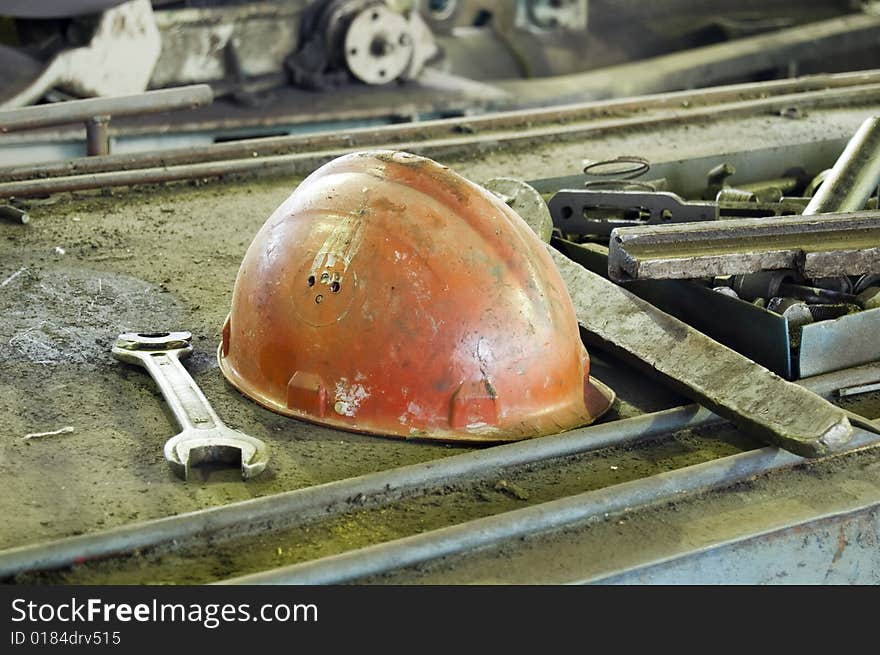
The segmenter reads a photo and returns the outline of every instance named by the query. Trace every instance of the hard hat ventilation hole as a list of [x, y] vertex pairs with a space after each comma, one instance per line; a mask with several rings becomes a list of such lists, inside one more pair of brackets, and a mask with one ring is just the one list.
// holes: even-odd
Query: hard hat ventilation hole
[[337, 281], [333, 281], [330, 286], [331, 291], [334, 293], [339, 293], [341, 284]]
[[315, 282], [315, 277], [314, 275], [310, 275], [308, 278], [308, 286], [310, 287], [314, 286]]

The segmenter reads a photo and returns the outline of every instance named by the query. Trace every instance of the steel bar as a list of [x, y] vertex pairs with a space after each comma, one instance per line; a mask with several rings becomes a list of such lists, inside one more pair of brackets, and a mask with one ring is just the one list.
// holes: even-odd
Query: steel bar
[[880, 32], [880, 17], [866, 14], [853, 14], [759, 35], [679, 52], [588, 72], [541, 79], [503, 81], [493, 83], [518, 98], [521, 103], [541, 104], [551, 97], [558, 103], [609, 97], [635, 96], [673, 88], [695, 88], [709, 85], [720, 80], [733, 79], [757, 72], [787, 67], [791, 61], [802, 59], [810, 60], [874, 45]]
[[852, 428], [844, 412], [818, 396], [784, 380], [753, 361], [712, 339], [619, 286], [574, 262], [558, 251], [549, 249], [570, 294], [578, 321], [590, 337], [628, 359], [659, 374], [674, 388], [723, 416], [746, 432], [770, 444], [777, 445], [803, 456], [819, 456], [843, 447], [852, 435]]
[[880, 181], [880, 117], [875, 116], [866, 119], [852, 138], [832, 169], [803, 212], [806, 215], [853, 212], [862, 210], [870, 197], [876, 192]]
[[672, 409], [571, 431], [563, 434], [515, 443], [288, 492], [145, 522], [104, 531], [0, 551], [0, 580], [25, 571], [53, 569], [226, 529], [240, 530], [256, 524], [274, 522], [276, 528], [283, 519], [303, 521], [346, 511], [353, 498], [361, 496], [372, 502], [399, 497], [411, 492], [472, 477], [495, 473], [501, 469], [614, 446], [623, 446], [657, 438], [685, 429], [705, 426], [722, 420], [697, 404]]
[[[591, 426], [561, 434], [510, 444], [302, 489], [119, 527], [90, 534], [64, 538], [0, 551], [0, 579], [29, 571], [56, 569], [90, 560], [122, 555], [138, 550], [225, 531], [247, 530], [251, 533], [279, 527], [286, 521], [307, 521], [319, 516], [341, 514], [349, 509], [351, 500], [361, 495], [372, 503], [388, 502], [403, 495], [427, 490], [436, 486], [495, 473], [499, 470], [611, 447], [621, 447], [670, 436], [680, 430], [702, 428], [721, 422], [721, 418], [697, 405], [687, 405], [627, 419]], [[800, 384], [825, 397], [842, 387], [870, 383], [880, 379], [879, 363], [802, 380]]]
[[184, 87], [161, 90], [126, 96], [77, 100], [11, 110], [0, 111], [0, 133], [10, 132], [87, 121], [97, 116], [111, 116], [115, 117], [128, 116], [195, 107], [211, 103], [214, 97], [209, 85], [200, 84]]
[[842, 398], [846, 397], [850, 397], [862, 394], [880, 391], [880, 382], [853, 386], [839, 389], [837, 395]]
[[872, 211], [846, 214], [826, 214], [819, 216], [788, 216], [618, 228], [613, 231], [609, 247], [609, 277], [618, 282], [640, 279], [691, 279], [724, 275], [745, 274], [774, 269], [794, 269], [809, 278], [829, 277], [837, 275], [857, 275], [880, 270], [880, 213]]
[[[78, 160], [74, 165], [65, 161], [66, 172], [76, 174], [46, 178], [42, 166], [37, 177], [0, 183], [0, 197], [21, 197], [109, 187], [160, 183], [181, 180], [217, 177], [230, 174], [265, 172], [309, 173], [318, 166], [338, 156], [367, 147], [374, 149], [391, 148], [431, 157], [449, 157], [458, 152], [473, 152], [474, 147], [487, 146], [498, 148], [542, 142], [548, 138], [579, 138], [621, 130], [679, 123], [690, 123], [726, 117], [762, 113], [790, 105], [793, 100], [806, 107], [833, 106], [851, 103], [856, 99], [868, 101], [880, 98], [880, 83], [866, 87], [848, 88], [830, 93], [826, 91], [812, 91], [788, 97], [784, 96], [732, 102], [718, 106], [669, 111], [663, 114], [606, 119], [573, 125], [551, 124], [531, 128], [453, 136], [442, 138], [404, 142], [388, 140], [396, 134], [392, 131], [372, 130], [359, 139], [354, 132], [347, 132], [343, 139], [348, 145], [336, 145], [335, 149], [315, 149], [285, 154], [260, 156], [260, 142], [245, 142], [245, 149], [240, 142], [231, 150], [213, 150], [223, 144], [211, 147], [210, 153], [234, 153], [242, 158], [213, 160], [213, 155], [204, 157], [210, 161], [174, 165], [174, 155], [161, 152], [131, 159], [132, 162], [148, 161], [155, 167], [136, 169], [119, 166], [125, 170], [77, 174], [81, 170], [90, 170]], [[191, 158], [192, 150], [188, 150], [176, 159], [185, 161]]]
[[[225, 580], [222, 584], [338, 584], [393, 571], [442, 557], [461, 554], [518, 537], [523, 537], [622, 512], [680, 499], [687, 494], [718, 489], [773, 471], [803, 463], [804, 459], [792, 453], [772, 447], [766, 447], [635, 480], [543, 503], [319, 559]], [[850, 444], [852, 450], [875, 446], [880, 442], [878, 435], [860, 431]]]
[[62, 176], [77, 172], [82, 174], [184, 164], [347, 147], [365, 147], [394, 140], [403, 141], [431, 140], [467, 131], [476, 134], [504, 129], [521, 130], [544, 124], [600, 120], [612, 116], [624, 117], [629, 114], [643, 114], [648, 111], [703, 108], [707, 106], [752, 100], [763, 100], [783, 96], [790, 106], [798, 96], [810, 103], [814, 94], [848, 93], [880, 85], [880, 71], [861, 71], [856, 73], [810, 76], [796, 79], [732, 85], [714, 88], [659, 94], [642, 98], [594, 102], [551, 108], [500, 112], [485, 116], [471, 116], [388, 126], [347, 130], [343, 133], [334, 132], [243, 140], [194, 148], [181, 148], [145, 153], [126, 153], [97, 158], [84, 158], [68, 161], [0, 167], [0, 179], [9, 181]]

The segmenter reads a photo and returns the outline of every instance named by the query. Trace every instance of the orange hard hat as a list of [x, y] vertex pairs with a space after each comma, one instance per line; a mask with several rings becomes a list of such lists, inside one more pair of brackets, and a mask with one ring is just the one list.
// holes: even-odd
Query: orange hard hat
[[247, 251], [238, 274], [218, 356], [222, 373], [242, 393], [277, 413], [343, 429], [392, 436], [451, 441], [511, 441], [558, 432], [592, 422], [612, 405], [614, 392], [589, 376], [589, 362], [567, 290], [546, 248], [521, 217], [492, 194], [432, 160], [401, 152], [379, 151], [343, 156], [314, 171], [266, 221]]

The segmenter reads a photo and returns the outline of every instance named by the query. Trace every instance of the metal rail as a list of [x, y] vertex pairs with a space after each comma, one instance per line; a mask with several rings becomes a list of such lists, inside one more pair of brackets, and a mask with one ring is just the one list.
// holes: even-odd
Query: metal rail
[[554, 124], [526, 129], [492, 132], [408, 142], [389, 141], [386, 131], [373, 131], [355, 144], [328, 150], [316, 150], [260, 157], [253, 149], [245, 158], [178, 165], [165, 164], [156, 167], [15, 181], [0, 183], [0, 197], [21, 197], [109, 187], [159, 183], [258, 172], [285, 172], [293, 174], [304, 174], [338, 156], [367, 147], [374, 149], [392, 148], [432, 157], [449, 156], [457, 152], [472, 151], [475, 146], [490, 145], [496, 148], [535, 143], [551, 138], [579, 139], [620, 130], [717, 119], [723, 117], [746, 116], [781, 110], [795, 103], [802, 107], [829, 107], [880, 100], [880, 83], [839, 90], [823, 90], [735, 102], [704, 108], [680, 109], [657, 115], [600, 120], [590, 123], [567, 125]]
[[209, 85], [200, 84], [177, 88], [153, 91], [133, 95], [105, 98], [84, 99], [10, 110], [0, 111], [0, 134], [79, 122], [85, 123], [88, 155], [109, 155], [109, 122], [111, 117], [132, 116], [181, 109], [189, 109], [212, 103], [213, 93]]
[[[0, 579], [31, 571], [56, 569], [91, 560], [124, 555], [137, 550], [223, 532], [232, 533], [248, 530], [250, 534], [281, 528], [294, 522], [342, 514], [350, 509], [353, 498], [363, 498], [367, 504], [377, 505], [443, 485], [477, 478], [504, 469], [611, 447], [619, 447], [667, 437], [678, 431], [721, 423], [722, 419], [696, 404], [692, 404], [636, 417], [587, 427], [556, 435], [486, 449], [260, 498], [119, 527], [99, 532], [17, 547], [0, 551]], [[872, 383], [880, 379], [880, 363], [820, 376], [800, 383], [825, 397], [840, 388]]]
[[[622, 512], [680, 499], [685, 495], [722, 488], [757, 476], [806, 462], [802, 457], [774, 447], [765, 447], [640, 479], [539, 504], [327, 557], [226, 580], [220, 584], [339, 584], [393, 571], [446, 556], [457, 555], [518, 537], [523, 537]], [[880, 445], [880, 436], [860, 431], [851, 442], [851, 451]]]
[[796, 79], [732, 85], [713, 88], [660, 94], [634, 99], [623, 99], [584, 103], [560, 107], [502, 112], [487, 115], [435, 120], [406, 124], [316, 134], [250, 139], [195, 148], [180, 148], [144, 153], [128, 153], [56, 162], [0, 167], [0, 180], [9, 181], [103, 172], [196, 163], [330, 149], [365, 147], [394, 140], [405, 141], [424, 141], [453, 136], [466, 132], [477, 134], [505, 129], [518, 130], [531, 129], [535, 125], [593, 121], [664, 109], [698, 108], [717, 104], [795, 95], [813, 91], [829, 91], [880, 84], [880, 70], [853, 73], [810, 76]]
[[809, 278], [864, 274], [880, 269], [880, 212], [865, 212], [765, 218], [735, 219], [702, 222], [615, 228], [612, 234], [609, 249], [609, 277], [618, 282], [640, 279], [691, 279], [724, 275], [745, 274], [774, 269], [795, 269]]

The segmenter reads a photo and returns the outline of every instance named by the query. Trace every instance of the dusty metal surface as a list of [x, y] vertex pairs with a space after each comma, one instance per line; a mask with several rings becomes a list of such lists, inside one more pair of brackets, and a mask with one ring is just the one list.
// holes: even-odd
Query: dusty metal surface
[[[145, 375], [124, 371], [108, 356], [113, 337], [125, 329], [191, 328], [198, 352], [210, 352], [217, 346], [237, 267], [254, 232], [302, 178], [286, 174], [264, 179], [228, 180], [220, 184], [193, 183], [31, 201], [29, 225], [0, 223], [0, 289], [3, 374], [0, 378], [0, 469], [8, 483], [0, 508], [8, 519], [0, 536], [5, 547], [82, 533], [276, 493], [454, 454], [463, 450], [393, 441], [318, 428], [266, 412], [226, 387], [211, 358], [195, 356], [188, 368], [228, 423], [266, 441], [273, 450], [273, 468], [245, 484], [236, 471], [201, 469], [201, 478], [182, 483], [168, 470], [159, 448], [167, 436], [169, 419]], [[667, 444], [603, 452], [597, 457], [528, 470], [469, 488], [449, 488], [382, 508], [355, 512], [315, 525], [204, 549], [161, 550], [84, 569], [74, 568], [32, 581], [209, 581], [329, 554], [536, 503], [752, 449], [759, 445], [736, 432], [683, 433]], [[672, 154], [703, 156], [724, 151], [734, 141], [742, 148], [848, 137], [875, 108], [869, 104], [832, 110], [816, 107], [801, 121], [763, 113], [737, 120], [668, 124], [662, 128], [621, 130], [590, 141], [475, 141], [470, 148], [434, 156], [476, 182], [505, 174], [528, 179], [569, 175], [580, 170], [581, 161], [636, 151], [659, 160]], [[667, 391], [596, 350], [592, 370], [622, 394], [620, 417], [670, 407], [682, 401]], [[643, 532], [612, 541], [615, 557], [648, 555]], [[69, 425], [75, 430], [24, 440], [23, 435], [54, 431]], [[714, 505], [700, 503], [700, 516], [714, 516]], [[170, 237], [186, 247], [164, 249]], [[98, 461], [94, 444], [103, 444]]]
[[808, 278], [819, 278], [840, 275], [859, 275], [880, 270], [880, 215], [876, 211], [844, 214], [824, 214], [820, 216], [789, 216], [770, 218], [740, 219], [672, 225], [615, 228], [609, 243], [609, 276], [616, 281], [643, 279], [689, 279], [751, 273], [764, 270], [785, 269], [796, 271]]

